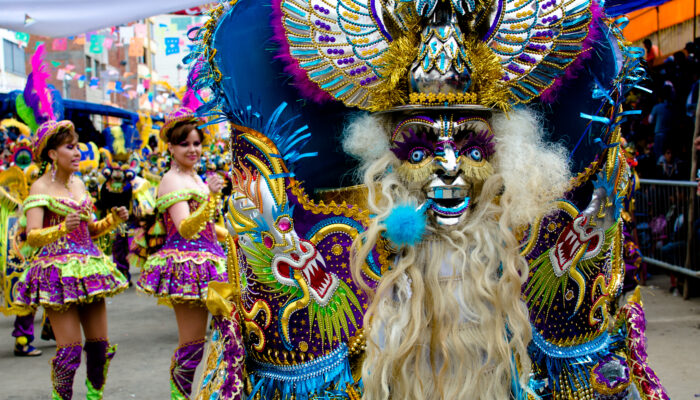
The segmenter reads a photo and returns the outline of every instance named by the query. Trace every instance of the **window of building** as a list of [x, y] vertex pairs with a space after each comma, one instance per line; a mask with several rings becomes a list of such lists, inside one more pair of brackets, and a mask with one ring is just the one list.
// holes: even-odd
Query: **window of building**
[[25, 55], [24, 50], [18, 45], [3, 38], [3, 44], [4, 60], [5, 70], [8, 72], [23, 76], [26, 74], [25, 63]]
[[96, 76], [96, 72], [94, 71], [92, 63], [92, 59], [89, 55], [85, 55], [85, 67], [86, 69], [90, 68], [89, 73], [90, 78], [94, 78]]
[[139, 57], [139, 62], [142, 64], [147, 64], [148, 62], [147, 56], [148, 57], [147, 53], [147, 49], [145, 46], [143, 49], [142, 55], [143, 56]]

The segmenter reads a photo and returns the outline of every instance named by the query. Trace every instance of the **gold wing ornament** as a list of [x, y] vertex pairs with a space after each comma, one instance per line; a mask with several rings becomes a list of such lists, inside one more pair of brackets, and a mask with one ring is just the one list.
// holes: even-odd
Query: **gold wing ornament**
[[0, 304], [0, 309], [3, 313], [10, 314], [15, 311], [12, 306], [13, 294], [13, 287], [23, 271], [21, 262], [11, 253], [13, 238], [19, 226], [18, 211], [21, 207], [23, 200], [27, 197], [29, 189], [24, 172], [18, 166], [13, 166], [4, 171], [0, 172], [0, 296], [2, 300]]
[[490, 48], [499, 58], [503, 71], [503, 80], [510, 89], [512, 103], [528, 102], [553, 84], [555, 80], [584, 50], [584, 41], [589, 35], [589, 28], [592, 19], [591, 0], [502, 0], [493, 2], [495, 7], [492, 11], [492, 22], [484, 39]]
[[393, 39], [384, 22], [384, 2], [368, 0], [284, 0], [279, 4], [290, 55], [307, 74], [308, 78], [324, 91], [349, 106], [367, 108], [372, 89], [378, 86], [382, 76], [379, 70], [385, 62], [384, 55]]

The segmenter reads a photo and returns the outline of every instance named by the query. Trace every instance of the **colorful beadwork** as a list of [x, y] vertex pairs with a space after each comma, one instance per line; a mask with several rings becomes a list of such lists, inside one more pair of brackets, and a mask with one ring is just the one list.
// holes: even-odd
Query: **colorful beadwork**
[[117, 294], [128, 287], [128, 283], [110, 259], [93, 243], [88, 226], [92, 219], [92, 202], [89, 196], [79, 201], [68, 198], [63, 198], [41, 195], [28, 196], [24, 204], [24, 211], [36, 207], [45, 207], [44, 225], [54, 226], [62, 223], [66, 215], [76, 212], [83, 216], [79, 226], [73, 231], [42, 247], [32, 259], [17, 285], [17, 297], [15, 301], [20, 305], [35, 308], [41, 306], [56, 308], [63, 308], [70, 305], [93, 301], [94, 299]]
[[171, 192], [157, 199], [156, 203], [166, 229], [166, 239], [162, 249], [150, 256], [144, 265], [142, 273], [137, 285], [140, 290], [163, 299], [167, 302], [174, 301], [203, 301], [206, 296], [209, 281], [225, 282], [227, 278], [224, 252], [217, 240], [213, 221], [209, 220], [201, 230], [197, 239], [189, 240], [184, 238], [175, 226], [167, 210], [172, 205], [183, 201], [187, 202], [191, 212], [196, 211], [200, 205], [208, 200], [205, 192], [190, 189]]

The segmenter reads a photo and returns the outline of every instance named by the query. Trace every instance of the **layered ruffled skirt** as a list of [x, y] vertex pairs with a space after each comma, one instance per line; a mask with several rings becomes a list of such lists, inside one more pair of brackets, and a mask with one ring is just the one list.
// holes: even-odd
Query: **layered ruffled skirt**
[[183, 251], [172, 249], [162, 249], [149, 257], [144, 266], [140, 277], [137, 283], [137, 288], [143, 292], [157, 297], [165, 303], [180, 302], [205, 302], [209, 281], [227, 282], [226, 263], [225, 258], [207, 252]]
[[30, 262], [29, 268], [23, 273], [15, 287], [15, 302], [20, 308], [29, 309], [35, 309], [40, 306], [48, 308], [62, 310], [74, 305], [78, 305], [91, 302], [95, 300], [114, 295], [128, 288], [128, 283], [123, 275], [117, 269], [114, 263], [104, 255], [94, 256], [75, 254], [36, 258]]

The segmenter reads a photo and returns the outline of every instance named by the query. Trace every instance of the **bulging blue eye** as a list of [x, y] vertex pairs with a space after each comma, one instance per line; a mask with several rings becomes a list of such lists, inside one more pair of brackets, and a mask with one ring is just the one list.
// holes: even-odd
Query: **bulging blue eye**
[[427, 152], [426, 149], [422, 148], [415, 148], [410, 152], [409, 157], [409, 161], [412, 163], [419, 163], [424, 160], [427, 156]]
[[480, 161], [484, 158], [483, 157], [481, 150], [478, 148], [473, 148], [469, 150], [469, 157], [470, 157], [475, 161]]

